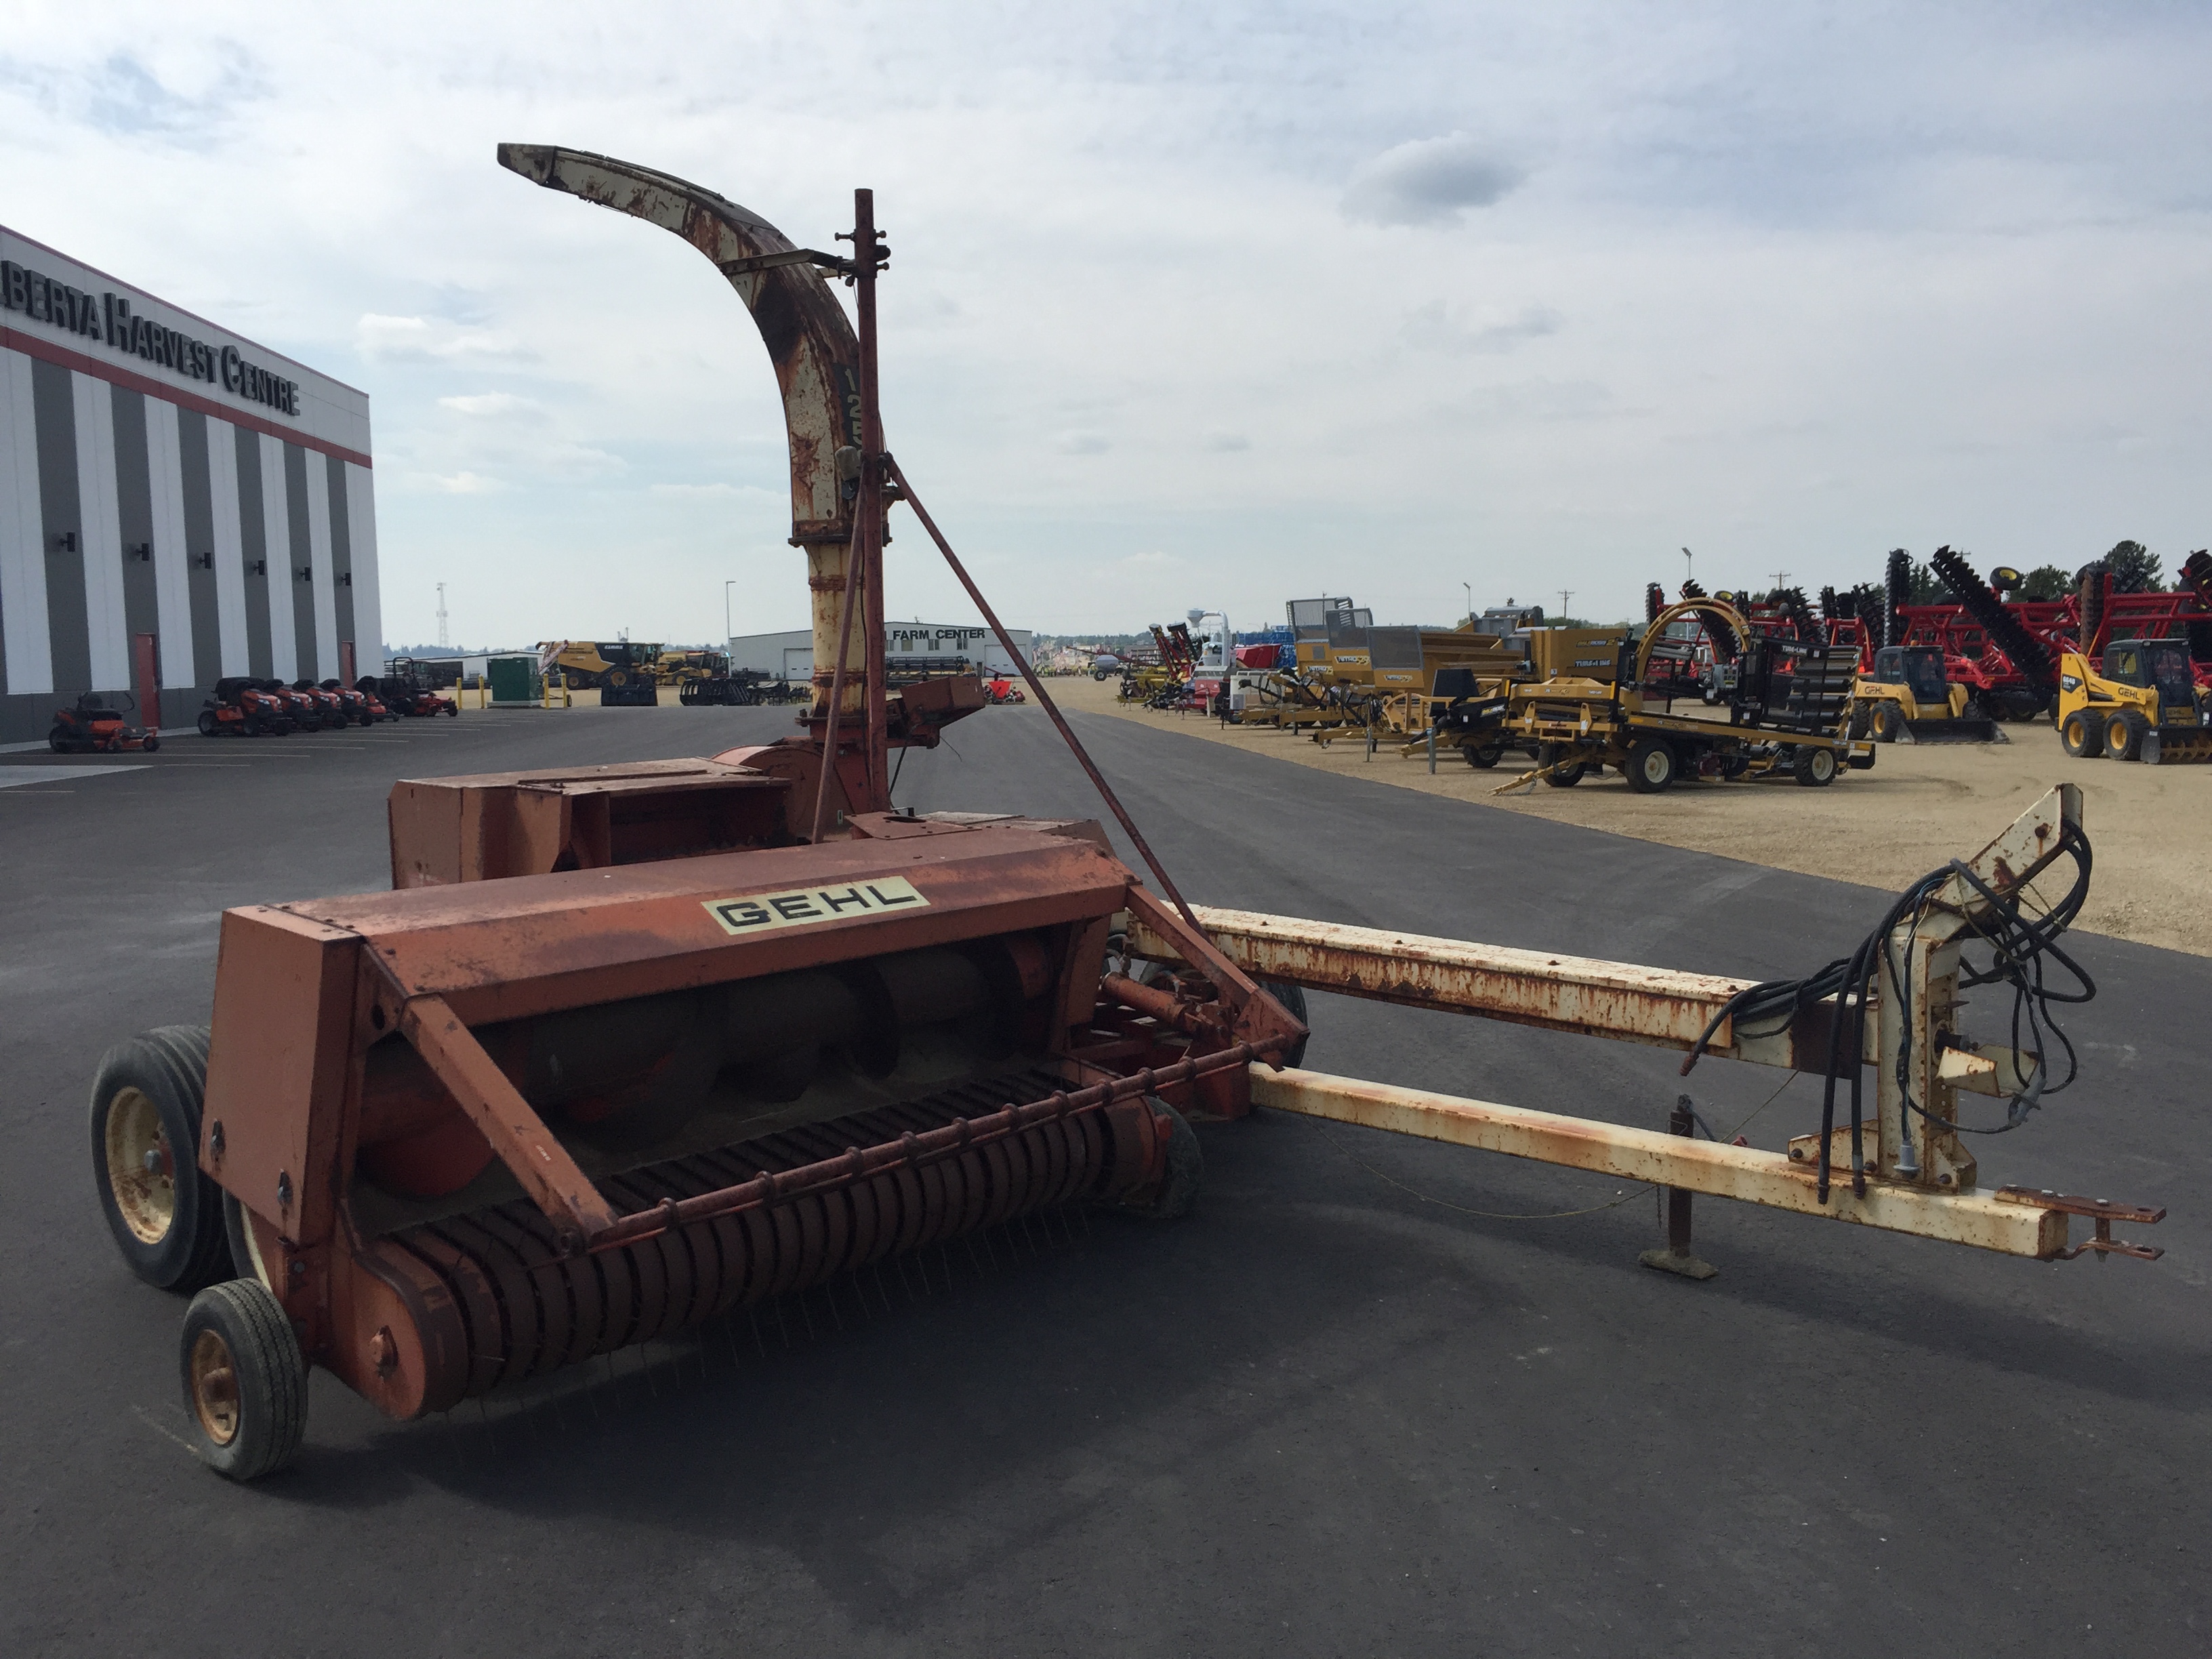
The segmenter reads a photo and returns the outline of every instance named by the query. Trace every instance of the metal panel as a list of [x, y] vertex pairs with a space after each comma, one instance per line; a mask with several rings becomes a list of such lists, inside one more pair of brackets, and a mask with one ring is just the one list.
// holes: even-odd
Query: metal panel
[[[147, 399], [144, 407], [152, 546], [151, 567], [156, 595], [163, 684], [185, 690], [203, 684], [196, 639], [192, 584], [185, 520], [179, 409], [162, 399]], [[159, 723], [152, 711], [143, 711], [148, 724]]]
[[183, 512], [182, 526], [191, 611], [194, 672], [190, 685], [211, 684], [222, 673], [221, 584], [217, 574], [214, 494], [208, 417], [198, 411], [179, 409], [175, 416]]
[[73, 694], [91, 686], [87, 588], [84, 578], [85, 521], [77, 455], [79, 430], [75, 378], [67, 370], [40, 361], [31, 364], [47, 603], [45, 621], [53, 690]]
[[355, 579], [349, 591], [353, 609], [353, 628], [360, 672], [380, 672], [383, 659], [380, 576], [374, 504], [373, 473], [367, 468], [349, 464], [344, 469], [350, 568]]
[[75, 456], [82, 526], [82, 574], [90, 690], [113, 690], [126, 689], [130, 679], [127, 612], [124, 575], [112, 391], [106, 381], [72, 373], [71, 391], [76, 443]]
[[279, 445], [279, 465], [283, 484], [285, 518], [280, 532], [286, 551], [286, 591], [289, 599], [283, 605], [291, 612], [295, 661], [292, 678], [322, 677], [318, 628], [316, 586], [327, 586], [327, 573], [315, 567], [305, 450], [289, 443]]
[[359, 672], [348, 676], [343, 659], [347, 649], [356, 643], [350, 539], [350, 504], [347, 495], [346, 464], [336, 458], [325, 458], [321, 489], [326, 492], [328, 538], [332, 574], [331, 595], [335, 623], [334, 674], [350, 684]]
[[[141, 634], [158, 635], [161, 605], [152, 550], [156, 538], [146, 395], [127, 387], [106, 387], [112, 419], [113, 471], [125, 626], [131, 639]], [[135, 696], [136, 661], [131, 683]]]
[[239, 489], [237, 429], [228, 422], [209, 419], [204, 423], [210, 523], [210, 547], [215, 562], [212, 572], [218, 640], [218, 673], [224, 678], [252, 673]]
[[260, 519], [266, 565], [265, 590], [270, 639], [270, 676], [290, 682], [299, 677], [298, 627], [294, 591], [298, 585], [294, 573], [285, 463], [286, 446], [267, 434], [255, 434]]
[[53, 690], [46, 586], [47, 544], [43, 522], [32, 360], [19, 352], [0, 349], [0, 690], [10, 695], [47, 693]]
[[306, 507], [309, 550], [308, 563], [313, 573], [311, 588], [317, 666], [313, 672], [319, 679], [335, 676], [338, 670], [336, 565], [333, 557], [328, 466], [323, 458], [311, 459], [305, 450], [295, 450], [300, 458], [298, 477]]
[[237, 477], [240, 566], [249, 667], [245, 672], [257, 679], [275, 676], [265, 493], [264, 439], [253, 431], [234, 428], [233, 462]]

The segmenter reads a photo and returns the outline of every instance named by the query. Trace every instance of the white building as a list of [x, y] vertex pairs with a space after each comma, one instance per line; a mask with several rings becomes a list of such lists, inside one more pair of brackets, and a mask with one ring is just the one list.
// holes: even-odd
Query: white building
[[49, 730], [54, 709], [87, 690], [132, 693], [145, 725], [191, 726], [213, 683], [224, 677], [353, 678], [380, 669], [381, 638], [368, 396], [0, 226], [0, 742], [37, 740]]
[[[943, 658], [948, 664], [962, 658], [982, 673], [1015, 673], [1015, 665], [989, 629], [975, 626], [945, 625], [891, 620], [885, 623], [885, 655], [890, 658]], [[798, 683], [810, 678], [814, 671], [811, 632], [804, 629], [730, 638], [728, 645], [732, 670], [753, 670]], [[1009, 636], [1025, 658], [1034, 650], [1031, 630], [1008, 629]]]

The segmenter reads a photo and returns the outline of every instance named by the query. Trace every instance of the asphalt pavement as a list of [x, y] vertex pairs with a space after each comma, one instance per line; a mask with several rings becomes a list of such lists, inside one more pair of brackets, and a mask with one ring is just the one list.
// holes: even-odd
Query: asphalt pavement
[[[2084, 1075], [2023, 1129], [1980, 1146], [1984, 1184], [2014, 1181], [2168, 1206], [2163, 1261], [2036, 1264], [1714, 1201], [1698, 1204], [1699, 1249], [1723, 1271], [1699, 1285], [1638, 1267], [1658, 1231], [1654, 1194], [1595, 1176], [1272, 1114], [1203, 1129], [1207, 1185], [1189, 1218], [1006, 1236], [885, 1307], [811, 1304], [622, 1357], [612, 1368], [415, 1425], [392, 1425], [320, 1373], [295, 1468], [251, 1488], [210, 1475], [185, 1450], [175, 1353], [181, 1304], [129, 1275], [100, 1222], [89, 1172], [85, 1094], [102, 1049], [143, 1027], [207, 1019], [222, 908], [388, 886], [384, 799], [395, 778], [698, 753], [788, 731], [789, 710], [519, 711], [264, 741], [177, 739], [150, 757], [0, 757], [0, 1653], [726, 1655], [1985, 1654], [2212, 1650], [2206, 1097], [2212, 961], [2104, 939], [2075, 940], [2100, 994], [2069, 1020]], [[1077, 724], [1194, 901], [1741, 975], [1793, 975], [1839, 954], [1879, 916], [1883, 894], [1325, 774], [1107, 717]], [[1673, 1054], [1318, 996], [1310, 1067], [1656, 1127], [1685, 1085], [1712, 1121], [1774, 1147], [1817, 1115], [1814, 1080], [1710, 1061], [1683, 1085]], [[1103, 817], [1036, 709], [987, 710], [902, 763], [901, 805]], [[2001, 1036], [1994, 1001], [1968, 1027]]]

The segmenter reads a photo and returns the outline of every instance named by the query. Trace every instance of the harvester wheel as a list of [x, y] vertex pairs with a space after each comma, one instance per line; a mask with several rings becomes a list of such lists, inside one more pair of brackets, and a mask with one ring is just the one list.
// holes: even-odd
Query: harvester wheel
[[218, 734], [219, 726], [216, 714], [210, 710], [203, 710], [198, 716], [197, 724], [199, 734], [205, 738], [214, 738]]
[[1644, 738], [1630, 749], [1624, 770], [1628, 785], [1635, 793], [1655, 793], [1665, 791], [1675, 781], [1678, 762], [1672, 747], [1659, 738]]
[[185, 1312], [180, 1346], [180, 1366], [188, 1422], [197, 1455], [217, 1473], [234, 1480], [252, 1480], [289, 1464], [303, 1440], [307, 1406], [307, 1368], [292, 1324], [276, 1297], [258, 1279], [235, 1279], [202, 1289]]
[[161, 1289], [191, 1292], [233, 1273], [219, 1187], [198, 1169], [198, 1158], [209, 1038], [208, 1027], [171, 1026], [155, 1029], [112, 1048], [101, 1060], [94, 1083], [89, 1118], [91, 1155], [101, 1207], [125, 1260], [142, 1279]]
[[1874, 741], [1880, 743], [1894, 743], [1905, 727], [1901, 710], [1893, 703], [1885, 702], [1876, 705], [1870, 713], [1870, 729]]
[[1146, 1103], [1155, 1114], [1167, 1118], [1166, 1176], [1161, 1188], [1146, 1201], [1126, 1201], [1115, 1207], [1123, 1212], [1150, 1220], [1173, 1220], [1189, 1212], [1203, 1178], [1204, 1163], [1201, 1147], [1190, 1124], [1179, 1112], [1156, 1097], [1146, 1097]]
[[1801, 785], [1812, 787], [1825, 787], [1832, 781], [1838, 771], [1836, 752], [1830, 748], [1801, 745], [1796, 750], [1791, 769], [1796, 781]]
[[[1572, 787], [1581, 781], [1586, 769], [1585, 763], [1577, 762], [1571, 765], [1561, 766], [1549, 773], [1545, 781], [1550, 787], [1564, 788]], [[1559, 759], [1558, 745], [1547, 744], [1540, 746], [1535, 758], [1539, 768], [1553, 767]]]
[[2106, 721], [2104, 732], [2104, 744], [2107, 757], [2122, 761], [2136, 761], [2141, 758], [2143, 739], [2149, 725], [2138, 711], [2129, 709], [2117, 712]]
[[1498, 764], [1504, 751], [1502, 745], [1494, 744], [1463, 746], [1461, 751], [1468, 764], [1479, 769], [1491, 769]]
[[2069, 757], [2079, 758], [2094, 758], [2102, 755], [2104, 737], [2101, 723], [2093, 721], [2084, 711], [2077, 710], [2067, 717], [2061, 729], [2062, 747]]

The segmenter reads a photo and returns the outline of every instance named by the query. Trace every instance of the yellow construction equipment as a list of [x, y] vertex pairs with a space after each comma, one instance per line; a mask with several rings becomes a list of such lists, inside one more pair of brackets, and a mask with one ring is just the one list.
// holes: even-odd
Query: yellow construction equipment
[[2002, 743], [2008, 740], [1995, 720], [1966, 714], [1972, 690], [1947, 678], [1944, 652], [1941, 647], [1890, 646], [1875, 650], [1872, 672], [1859, 673], [1853, 688], [1850, 734], [1879, 742], [1942, 743]]
[[2057, 719], [2064, 750], [2075, 757], [2109, 757], [2153, 764], [2212, 762], [2212, 729], [2204, 725], [2205, 711], [2194, 683], [2187, 639], [2117, 640], [2107, 643], [2100, 660], [2071, 649], [2062, 653]]

